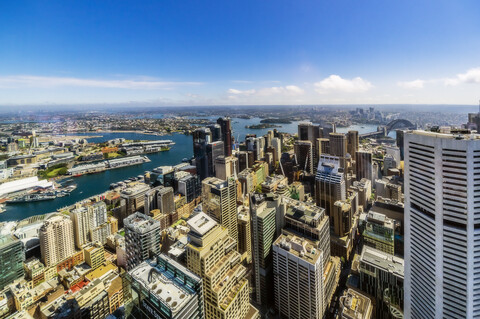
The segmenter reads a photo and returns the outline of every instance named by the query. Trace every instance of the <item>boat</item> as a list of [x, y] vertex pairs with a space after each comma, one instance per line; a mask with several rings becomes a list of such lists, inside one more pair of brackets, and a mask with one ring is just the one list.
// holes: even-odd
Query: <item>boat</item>
[[64, 188], [63, 191], [70, 193], [71, 192], [77, 188], [77, 185], [75, 184], [71, 185], [69, 185]]
[[7, 200], [6, 203], [9, 204], [32, 202], [40, 201], [51, 200], [55, 199], [58, 196], [51, 194], [29, 194], [27, 195], [26, 195]]
[[6, 211], [5, 205], [4, 204], [0, 204], [0, 213], [2, 213]]

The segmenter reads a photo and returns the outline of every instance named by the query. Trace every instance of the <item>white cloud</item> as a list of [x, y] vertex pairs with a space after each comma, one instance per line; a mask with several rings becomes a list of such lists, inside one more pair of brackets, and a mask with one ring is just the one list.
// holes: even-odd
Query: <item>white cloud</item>
[[292, 96], [296, 96], [304, 94], [304, 90], [298, 86], [292, 85], [281, 87], [270, 87], [262, 88], [258, 90], [253, 89], [247, 90], [230, 89], [226, 92], [237, 96], [253, 96], [251, 95], [260, 96], [270, 96], [275, 95]]
[[480, 67], [476, 68], [473, 68], [468, 70], [464, 73], [458, 74], [453, 78], [448, 78], [444, 80], [444, 84], [453, 86], [465, 83], [480, 83]]
[[397, 85], [399, 86], [408, 89], [420, 89], [424, 87], [425, 81], [420, 79], [417, 79], [412, 81], [398, 82]]
[[22, 75], [15, 75], [13, 76], [0, 76], [0, 88], [26, 88], [24, 87], [37, 88], [74, 87], [107, 88], [134, 89], [163, 89], [175, 86], [187, 86], [200, 85], [203, 83], [197, 82], [176, 82], [160, 81], [145, 77], [138, 79], [111, 80], [91, 79], [68, 77], [52, 77], [44, 76]]
[[344, 79], [337, 75], [331, 75], [319, 82], [314, 83], [317, 92], [322, 94], [334, 91], [348, 93], [358, 93], [365, 92], [374, 87], [370, 82], [358, 77], [351, 79]]
[[274, 87], [264, 88], [260, 90], [259, 90], [258, 94], [264, 96], [276, 95], [295, 96], [304, 94], [304, 90], [297, 86], [293, 85], [287, 85], [289, 86], [281, 87]]
[[288, 93], [290, 93], [294, 95], [300, 95], [304, 93], [304, 90], [297, 86], [293, 85], [288, 85], [290, 86], [286, 86], [285, 89]]
[[245, 90], [229, 89], [228, 92], [229, 94], [240, 95], [244, 95], [246, 96], [254, 94], [256, 91], [253, 89], [249, 90]]

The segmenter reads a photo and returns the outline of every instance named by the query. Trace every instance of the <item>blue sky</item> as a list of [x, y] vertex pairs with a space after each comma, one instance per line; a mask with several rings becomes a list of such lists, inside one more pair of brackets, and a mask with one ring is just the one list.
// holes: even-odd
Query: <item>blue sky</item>
[[0, 1], [0, 105], [99, 104], [166, 105], [305, 104], [342, 104], [413, 103], [476, 104], [479, 98], [480, 86], [480, 1], [369, 1], [305, 1], [259, 0], [200, 1], [196, 0], [156, 1]]

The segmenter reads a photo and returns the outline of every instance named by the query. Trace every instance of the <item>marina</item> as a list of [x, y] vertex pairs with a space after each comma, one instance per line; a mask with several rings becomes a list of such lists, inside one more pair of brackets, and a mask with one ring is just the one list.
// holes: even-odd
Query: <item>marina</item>
[[77, 177], [87, 174], [99, 173], [106, 170], [120, 168], [128, 166], [141, 164], [151, 161], [147, 156], [132, 156], [130, 157], [120, 158], [116, 159], [108, 160], [96, 163], [81, 165], [76, 166], [68, 170], [68, 174]]
[[[174, 165], [179, 163], [186, 157], [191, 158], [192, 154], [193, 144], [192, 137], [181, 134], [174, 134], [168, 137], [176, 145], [167, 152], [160, 152], [144, 155], [150, 160], [134, 165], [124, 166], [119, 169], [109, 169], [93, 174], [86, 174], [75, 177], [72, 175], [65, 179], [58, 182], [62, 187], [66, 187], [70, 183], [74, 183], [79, 186], [70, 192], [68, 196], [58, 197], [52, 200], [19, 203], [12, 205], [5, 206], [6, 211], [0, 215], [0, 221], [19, 220], [36, 215], [54, 212], [63, 207], [69, 207], [75, 203], [97, 194], [100, 194], [108, 190], [112, 182], [118, 182], [126, 180], [162, 165]], [[98, 137], [98, 133], [81, 133], [82, 137], [90, 134], [93, 138], [88, 138], [89, 142], [101, 143], [110, 140], [118, 138], [123, 138], [127, 140], [158, 139], [164, 140], [166, 136], [148, 135], [137, 133], [102, 133], [102, 137]]]

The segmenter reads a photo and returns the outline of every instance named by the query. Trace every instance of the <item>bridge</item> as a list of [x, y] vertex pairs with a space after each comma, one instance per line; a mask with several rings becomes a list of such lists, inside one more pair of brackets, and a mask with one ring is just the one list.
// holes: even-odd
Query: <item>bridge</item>
[[373, 138], [386, 137], [392, 130], [401, 129], [415, 129], [417, 128], [416, 124], [414, 124], [407, 120], [403, 119], [397, 119], [390, 122], [386, 125], [378, 126], [377, 131], [368, 133], [360, 134], [360, 138]]

